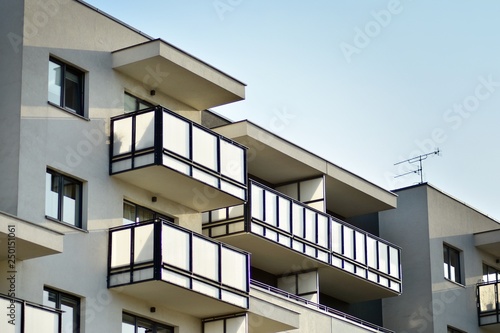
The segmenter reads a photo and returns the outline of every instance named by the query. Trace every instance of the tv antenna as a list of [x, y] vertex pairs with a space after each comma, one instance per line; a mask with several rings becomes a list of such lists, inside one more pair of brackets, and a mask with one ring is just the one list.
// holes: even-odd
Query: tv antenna
[[423, 172], [422, 161], [426, 160], [429, 156], [435, 155], [439, 156], [440, 152], [439, 148], [438, 147], [435, 151], [420, 155], [416, 156], [412, 158], [395, 163], [394, 166], [401, 164], [406, 162], [411, 164], [419, 162], [417, 169], [398, 175], [393, 178], [396, 178], [401, 177], [410, 174], [414, 173], [420, 175], [420, 181], [419, 185], [423, 183]]

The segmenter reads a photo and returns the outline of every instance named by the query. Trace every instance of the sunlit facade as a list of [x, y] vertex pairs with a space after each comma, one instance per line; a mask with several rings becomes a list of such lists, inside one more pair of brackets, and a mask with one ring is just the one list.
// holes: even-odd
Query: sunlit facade
[[362, 218], [395, 209], [397, 196], [247, 120], [231, 122], [208, 109], [244, 100], [245, 84], [161, 39], [155, 39], [79, 0], [25, 1], [9, 0], [0, 3], [0, 41], [1, 94], [0, 103], [0, 135], [3, 143], [0, 158], [0, 269], [7, 278], [0, 279], [0, 332], [75, 333], [93, 332], [137, 333], [393, 332], [383, 326], [382, 299], [398, 297], [403, 291], [402, 248], [378, 235], [376, 221], [369, 228], [355, 223]]

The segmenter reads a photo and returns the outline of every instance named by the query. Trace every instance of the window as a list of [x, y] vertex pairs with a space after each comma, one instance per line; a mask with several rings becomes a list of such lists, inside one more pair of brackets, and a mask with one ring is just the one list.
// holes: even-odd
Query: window
[[62, 316], [61, 332], [66, 333], [80, 333], [80, 299], [77, 297], [54, 290], [49, 288], [45, 288], [43, 294], [43, 304], [50, 307], [59, 309], [63, 311]]
[[128, 201], [124, 201], [123, 206], [123, 212], [124, 224], [132, 223], [136, 223], [156, 219], [163, 219], [171, 222], [175, 222], [172, 218], [161, 214], [145, 207], [140, 206]]
[[444, 265], [444, 276], [445, 278], [458, 283], [462, 283], [461, 271], [460, 264], [460, 252], [457, 250], [447, 245], [443, 245]]
[[495, 282], [499, 280], [499, 271], [495, 268], [487, 265], [483, 263], [483, 279], [482, 277], [483, 282], [487, 283], [491, 282]]
[[447, 333], [465, 333], [465, 332], [454, 328], [450, 326], [448, 326], [447, 329]]
[[82, 183], [76, 180], [56, 172], [48, 169], [46, 173], [46, 216], [72, 225], [81, 228], [82, 226], [81, 210], [82, 202]]
[[48, 101], [51, 103], [61, 107], [77, 114], [83, 116], [84, 75], [82, 71], [53, 58], [49, 58], [48, 88]]
[[138, 317], [123, 312], [122, 319], [122, 329], [121, 333], [174, 333], [174, 328], [172, 327], [157, 323], [150, 320]]
[[130, 94], [125, 92], [124, 101], [124, 108], [125, 112], [132, 112], [136, 111], [153, 107], [153, 104], [150, 103], [136, 97]]

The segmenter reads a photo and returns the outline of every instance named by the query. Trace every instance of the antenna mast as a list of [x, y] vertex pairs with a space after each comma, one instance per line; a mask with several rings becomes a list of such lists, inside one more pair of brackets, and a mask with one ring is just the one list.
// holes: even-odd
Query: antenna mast
[[398, 175], [393, 178], [396, 178], [401, 177], [410, 174], [415, 173], [420, 175], [420, 184], [424, 183], [423, 182], [422, 161], [427, 159], [429, 156], [434, 155], [438, 155], [439, 157], [440, 151], [438, 147], [435, 151], [417, 156], [412, 158], [395, 163], [394, 166], [407, 162], [411, 164], [414, 163], [418, 162], [419, 164], [416, 170], [414, 170]]

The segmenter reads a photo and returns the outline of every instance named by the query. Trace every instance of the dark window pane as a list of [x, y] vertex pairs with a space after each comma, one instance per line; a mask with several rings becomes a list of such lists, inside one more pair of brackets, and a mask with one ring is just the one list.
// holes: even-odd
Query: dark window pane
[[81, 74], [73, 72], [72, 70], [67, 70], [66, 74], [65, 87], [65, 106], [70, 109], [80, 114], [81, 112], [81, 97], [82, 92], [81, 85]]

